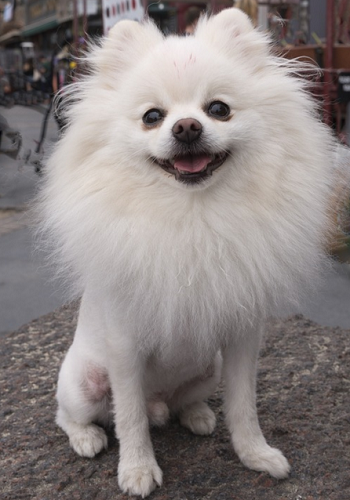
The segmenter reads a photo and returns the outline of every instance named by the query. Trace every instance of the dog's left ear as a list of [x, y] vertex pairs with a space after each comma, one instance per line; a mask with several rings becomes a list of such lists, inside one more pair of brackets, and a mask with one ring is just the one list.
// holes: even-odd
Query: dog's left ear
[[196, 34], [197, 36], [201, 36], [203, 27], [207, 35], [211, 32], [215, 33], [220, 36], [220, 35], [229, 36], [231, 39], [245, 34], [251, 32], [254, 28], [248, 16], [241, 10], [237, 8], [229, 8], [223, 10], [219, 13], [208, 18], [205, 26], [202, 26], [199, 22]]
[[203, 40], [217, 46], [220, 50], [228, 55], [232, 52], [253, 53], [264, 55], [268, 53], [267, 45], [265, 37], [256, 30], [249, 18], [244, 12], [237, 8], [223, 9], [219, 14], [209, 17], [203, 17], [199, 22], [195, 33], [195, 37]]

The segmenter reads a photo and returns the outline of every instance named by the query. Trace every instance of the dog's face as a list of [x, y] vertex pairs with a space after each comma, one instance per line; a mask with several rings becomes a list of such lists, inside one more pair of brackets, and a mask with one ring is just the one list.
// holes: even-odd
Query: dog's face
[[142, 119], [144, 126], [145, 135], [153, 137], [150, 146], [150, 158], [154, 164], [160, 167], [168, 173], [174, 176], [177, 181], [190, 186], [201, 184], [212, 176], [213, 172], [225, 163], [230, 154], [230, 143], [226, 139], [224, 126], [220, 142], [220, 126], [216, 126], [215, 121], [224, 122], [231, 120], [233, 113], [226, 99], [221, 101], [217, 98], [196, 105], [190, 104], [185, 108], [180, 106], [175, 107], [170, 105], [166, 108], [154, 105], [143, 114]]
[[118, 98], [118, 112], [111, 126], [116, 148], [116, 155], [121, 156], [117, 148], [122, 147], [124, 155], [128, 154], [132, 164], [144, 173], [147, 168], [151, 178], [157, 177], [185, 189], [203, 188], [208, 186], [221, 176], [220, 172], [232, 166], [243, 147], [248, 150], [250, 144], [257, 144], [263, 136], [264, 126], [255, 108], [256, 92], [254, 85], [247, 85], [253, 71], [264, 63], [263, 47], [254, 48], [254, 33], [251, 24], [243, 13], [235, 12], [234, 17], [220, 16], [201, 22], [195, 37], [170, 37], [165, 39], [153, 25], [127, 22], [118, 23], [110, 35], [103, 53], [105, 59], [104, 84], [110, 87]]
[[[171, 39], [157, 50], [158, 54], [153, 54], [145, 60], [135, 81], [142, 81], [144, 100], [140, 105], [133, 98], [129, 99], [130, 115], [135, 108], [134, 132], [151, 169], [157, 169], [159, 174], [179, 183], [183, 186], [195, 187], [206, 185], [216, 170], [228, 160], [233, 146], [231, 139], [234, 126], [235, 103], [230, 95], [224, 91], [225, 84], [214, 86], [204, 59], [200, 54], [200, 47], [195, 43], [190, 43], [186, 40], [181, 40], [182, 44]], [[166, 55], [175, 42], [179, 50], [165, 62]], [[160, 73], [154, 70], [154, 66], [163, 68]], [[145, 81], [142, 74], [153, 75]], [[198, 80], [198, 71], [203, 75]], [[136, 89], [133, 95], [139, 97]], [[216, 70], [211, 66], [210, 71]]]

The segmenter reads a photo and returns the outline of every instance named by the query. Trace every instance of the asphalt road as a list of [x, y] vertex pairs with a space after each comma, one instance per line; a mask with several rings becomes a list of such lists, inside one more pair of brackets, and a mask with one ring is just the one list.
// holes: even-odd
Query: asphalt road
[[[15, 330], [23, 324], [55, 309], [65, 303], [64, 294], [58, 291], [57, 284], [52, 282], [50, 270], [45, 268], [41, 256], [33, 250], [33, 238], [26, 210], [34, 197], [39, 179], [32, 166], [28, 165], [19, 166], [21, 162], [13, 160], [4, 155], [0, 155], [0, 334]], [[12, 128], [20, 130], [23, 138], [22, 155], [25, 150], [30, 149], [35, 152], [36, 142], [39, 138], [44, 106], [33, 108], [16, 106], [11, 109], [0, 108], [0, 112], [7, 120]], [[46, 154], [58, 138], [57, 126], [52, 116], [49, 121], [44, 149]]]
[[[57, 284], [52, 282], [50, 270], [44, 268], [44, 264], [39, 254], [33, 252], [31, 232], [26, 212], [37, 187], [38, 179], [33, 167], [25, 165], [19, 170], [18, 163], [0, 154], [0, 334], [15, 330], [23, 324], [55, 309], [65, 303], [64, 293], [58, 290]], [[336, 264], [333, 273], [328, 276], [318, 294], [314, 295], [303, 307], [301, 311], [296, 311], [325, 326], [339, 326], [350, 329], [350, 268], [348, 264]], [[39, 137], [43, 109], [16, 106], [10, 110], [0, 107], [0, 112], [9, 122], [12, 127], [20, 130], [23, 137], [23, 150], [30, 149], [34, 150]], [[57, 127], [52, 117], [48, 124], [47, 138], [44, 144], [46, 154], [58, 138]]]

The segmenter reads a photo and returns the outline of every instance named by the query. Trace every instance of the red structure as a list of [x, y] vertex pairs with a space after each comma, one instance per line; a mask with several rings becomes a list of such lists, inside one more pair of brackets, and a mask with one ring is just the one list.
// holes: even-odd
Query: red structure
[[350, 72], [350, 0], [327, 0], [327, 35], [325, 55], [324, 86], [324, 121], [330, 125], [334, 124], [341, 139], [345, 142], [346, 138], [342, 131], [346, 125], [349, 128], [350, 124], [344, 125], [346, 117], [346, 103], [342, 103], [337, 101], [338, 80], [341, 73]]
[[317, 44], [302, 44], [289, 46], [284, 49], [284, 53], [285, 57], [290, 58], [300, 57], [314, 60], [322, 69], [322, 76], [315, 86], [315, 93], [322, 100], [323, 106], [323, 120], [335, 129], [340, 138], [344, 142], [350, 142], [346, 137], [346, 129], [350, 128], [350, 123], [346, 124], [346, 116], [347, 102], [341, 102], [338, 98], [338, 88], [339, 76], [350, 71], [350, 0], [327, 0], [326, 11], [326, 37], [324, 42], [318, 38]]

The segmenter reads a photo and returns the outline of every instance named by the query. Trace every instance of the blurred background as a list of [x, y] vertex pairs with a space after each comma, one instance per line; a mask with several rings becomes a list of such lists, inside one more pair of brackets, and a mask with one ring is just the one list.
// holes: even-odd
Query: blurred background
[[[305, 75], [309, 80], [311, 90], [320, 103], [321, 119], [331, 128], [345, 147], [350, 145], [350, 0], [215, 0], [181, 0], [173, 1], [129, 0], [0, 0], [0, 334], [4, 335], [25, 323], [62, 305], [66, 298], [51, 279], [51, 273], [33, 250], [31, 233], [27, 209], [40, 181], [42, 157], [47, 154], [58, 139], [64, 123], [52, 104], [52, 98], [58, 90], [77, 79], [85, 69], [77, 63], [77, 57], [86, 48], [86, 40], [107, 35], [110, 28], [118, 21], [125, 18], [140, 20], [148, 13], [164, 33], [191, 34], [202, 11], [217, 12], [233, 4], [245, 11], [260, 30], [268, 32], [273, 40], [275, 52], [287, 58], [302, 57], [322, 68], [322, 73]], [[322, 324], [350, 328], [350, 207], [348, 195], [340, 185], [334, 197], [337, 210], [337, 231], [328, 250], [334, 255], [334, 272], [328, 276], [318, 294], [305, 303], [300, 313]]]

